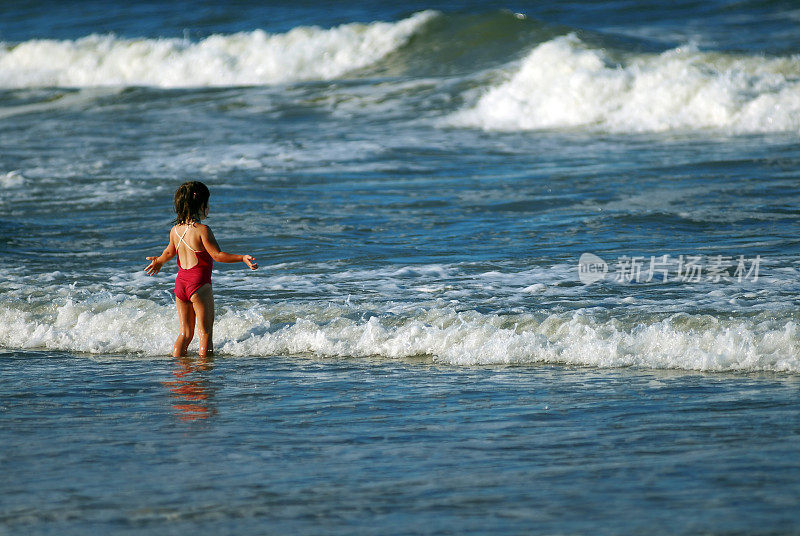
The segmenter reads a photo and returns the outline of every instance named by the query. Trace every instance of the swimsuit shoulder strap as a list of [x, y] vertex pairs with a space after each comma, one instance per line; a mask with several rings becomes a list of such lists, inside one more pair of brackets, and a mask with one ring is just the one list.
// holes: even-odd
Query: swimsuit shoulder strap
[[[190, 226], [187, 223], [187, 226], [183, 233], [179, 238], [179, 244], [182, 243], [189, 249], [193, 252], [195, 253], [199, 253], [198, 251], [194, 249], [190, 246], [188, 244], [184, 239], [185, 236]], [[176, 232], [177, 235], [177, 229], [175, 232]]]

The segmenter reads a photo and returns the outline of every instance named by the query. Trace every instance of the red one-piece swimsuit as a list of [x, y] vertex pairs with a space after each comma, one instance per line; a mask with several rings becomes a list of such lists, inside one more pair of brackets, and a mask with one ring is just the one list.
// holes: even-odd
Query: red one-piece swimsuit
[[179, 269], [175, 281], [175, 295], [177, 299], [185, 302], [189, 302], [192, 295], [206, 283], [210, 284], [213, 263], [213, 259], [207, 251], [198, 251], [192, 248], [185, 242], [184, 238], [188, 230], [189, 226], [187, 227], [179, 238], [179, 247], [181, 243], [196, 255], [197, 263], [189, 269], [185, 269], [181, 266], [179, 254], [177, 257], [177, 262]]

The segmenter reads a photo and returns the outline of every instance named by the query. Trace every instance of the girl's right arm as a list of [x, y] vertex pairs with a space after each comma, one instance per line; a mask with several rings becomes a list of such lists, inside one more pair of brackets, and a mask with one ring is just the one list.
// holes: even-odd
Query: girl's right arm
[[172, 239], [172, 232], [170, 232], [170, 239], [168, 244], [165, 249], [159, 257], [145, 257], [152, 262], [145, 268], [145, 272], [149, 275], [156, 275], [160, 270], [164, 263], [165, 263], [172, 259], [176, 255], [177, 251], [176, 247]]
[[205, 225], [199, 225], [198, 228], [202, 243], [204, 248], [215, 261], [225, 263], [232, 263], [243, 262], [252, 270], [256, 270], [258, 265], [253, 256], [248, 254], [242, 255], [236, 254], [232, 254], [221, 251], [219, 246], [210, 228]]

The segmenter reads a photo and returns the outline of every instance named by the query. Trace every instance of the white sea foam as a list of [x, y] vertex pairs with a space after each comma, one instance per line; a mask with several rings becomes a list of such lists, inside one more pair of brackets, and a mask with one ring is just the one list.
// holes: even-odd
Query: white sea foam
[[17, 188], [23, 185], [26, 181], [26, 179], [19, 170], [15, 170], [5, 173], [0, 173], [0, 188], [4, 189]]
[[445, 119], [448, 125], [510, 131], [555, 128], [587, 127], [616, 132], [648, 132], [672, 130], [719, 129], [738, 133], [800, 131], [800, 56], [770, 58], [756, 55], [751, 56], [701, 52], [692, 46], [680, 47], [658, 55], [648, 54], [634, 55], [623, 64], [616, 64], [603, 50], [590, 48], [573, 35], [557, 37], [534, 48], [505, 81], [483, 94], [475, 103]]
[[[605, 367], [629, 366], [712, 371], [782, 371], [800, 374], [800, 334], [794, 309], [785, 306], [785, 296], [796, 294], [797, 269], [790, 265], [759, 278], [758, 284], [707, 284], [702, 292], [677, 293], [669, 299], [652, 295], [669, 291], [657, 285], [640, 291], [631, 304], [627, 292], [573, 284], [577, 278], [575, 265], [528, 267], [467, 263], [354, 267], [341, 263], [302, 263], [291, 265], [263, 265], [258, 272], [223, 270], [215, 275], [215, 286], [221, 295], [214, 335], [218, 352], [230, 356], [310, 355], [326, 358], [379, 356], [388, 360], [421, 357], [456, 365], [559, 363]], [[0, 282], [0, 348], [37, 348], [103, 354], [169, 355], [178, 327], [168, 283], [172, 276], [166, 272], [154, 280], [139, 270], [128, 275], [111, 269], [87, 281], [80, 270], [30, 274], [23, 267], [11, 267]], [[314, 298], [273, 298], [288, 291]], [[727, 311], [720, 316], [686, 311]], [[584, 303], [591, 307], [576, 309], [566, 304]]]
[[[438, 362], [459, 365], [557, 363], [603, 367], [636, 367], [715, 371], [773, 371], [800, 372], [800, 330], [792, 319], [777, 320], [767, 315], [758, 319], [722, 320], [711, 316], [680, 313], [661, 319], [645, 319], [633, 325], [614, 319], [600, 321], [587, 310], [561, 314], [540, 315], [528, 314], [502, 315], [457, 310], [445, 305], [372, 316], [347, 304], [339, 305], [277, 303], [221, 312], [214, 328], [218, 353], [233, 356], [312, 355], [323, 357], [380, 356], [389, 359], [427, 356]], [[94, 353], [140, 353], [150, 355], [168, 355], [177, 329], [174, 307], [147, 300], [107, 296], [101, 300], [67, 301], [61, 305], [31, 307], [20, 302], [0, 304], [0, 348], [41, 348]]]
[[93, 35], [75, 40], [32, 40], [14, 45], [0, 44], [0, 86], [13, 88], [34, 87], [70, 87], [142, 85], [164, 87], [190, 87], [275, 84], [306, 80], [321, 80], [332, 79], [374, 63], [404, 44], [423, 25], [438, 14], [433, 11], [423, 11], [395, 23], [377, 22], [369, 24], [351, 23], [328, 29], [313, 27], [299, 27], [283, 34], [270, 34], [260, 30], [229, 35], [213, 35], [198, 42], [176, 39], [124, 39], [109, 35]]

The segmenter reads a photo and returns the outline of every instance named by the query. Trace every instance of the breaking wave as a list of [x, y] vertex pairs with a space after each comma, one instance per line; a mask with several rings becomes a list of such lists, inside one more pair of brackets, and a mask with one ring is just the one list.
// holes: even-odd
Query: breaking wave
[[433, 11], [424, 11], [397, 22], [351, 23], [328, 29], [313, 27], [299, 27], [282, 34], [271, 34], [258, 30], [227, 35], [212, 35], [198, 42], [181, 39], [125, 39], [110, 35], [93, 35], [75, 40], [32, 40], [14, 45], [0, 44], [0, 86], [8, 88], [120, 86], [192, 87], [276, 84], [308, 80], [325, 80], [339, 77], [351, 71], [370, 65], [405, 44], [417, 30], [438, 15]]
[[738, 133], [800, 131], [800, 56], [770, 57], [701, 52], [694, 46], [679, 47], [659, 54], [636, 54], [619, 63], [604, 49], [590, 48], [574, 34], [552, 39], [538, 45], [506, 75], [508, 79], [483, 93], [476, 102], [449, 116], [446, 125], [506, 131], [564, 128], [592, 128], [614, 132], [654, 132], [672, 130], [720, 129]]
[[[442, 14], [428, 9], [396, 22], [350, 23], [331, 28], [299, 27], [278, 35], [259, 30], [226, 35], [213, 35], [199, 41], [180, 39], [125, 39], [110, 35], [92, 35], [74, 40], [31, 40], [16, 44], [0, 44], [0, 89], [53, 88], [97, 88], [137, 86], [184, 88], [268, 85], [372, 76], [403, 79], [390, 95], [376, 97], [382, 109], [404, 110], [411, 102], [421, 102], [426, 110], [418, 112], [440, 126], [505, 131], [522, 131], [544, 129], [586, 129], [618, 133], [713, 130], [731, 133], [800, 132], [800, 57], [702, 51], [690, 44], [658, 53], [651, 43], [645, 48], [651, 52], [636, 52], [611, 36], [593, 35], [590, 45], [569, 28], [558, 28], [503, 12], [474, 15]], [[2, 116], [57, 106], [65, 106], [93, 95], [25, 105], [0, 112]], [[410, 78], [425, 81], [418, 89], [401, 85]], [[416, 94], [435, 91], [436, 100]]]
[[[388, 359], [427, 357], [436, 362], [457, 365], [531, 364], [550, 363], [604, 367], [633, 367], [711, 371], [769, 371], [800, 372], [800, 330], [794, 319], [770, 317], [726, 320], [707, 315], [679, 313], [660, 319], [654, 317], [629, 324], [614, 318], [601, 320], [588, 310], [546, 314], [492, 314], [469, 310], [459, 311], [447, 305], [414, 308], [374, 315], [351, 305], [275, 303], [222, 311], [214, 327], [217, 353], [230, 356], [312, 355], [320, 357], [358, 357], [377, 356]], [[168, 356], [177, 328], [174, 307], [149, 300], [109, 296], [84, 302], [67, 301], [61, 305], [36, 306], [8, 303], [0, 305], [0, 347], [56, 350], [104, 354], [125, 353]]]

